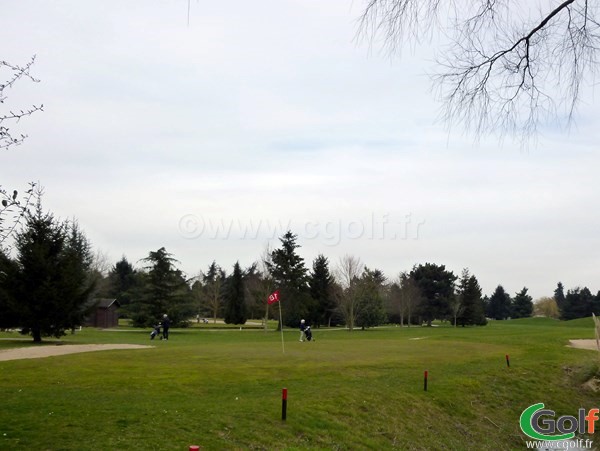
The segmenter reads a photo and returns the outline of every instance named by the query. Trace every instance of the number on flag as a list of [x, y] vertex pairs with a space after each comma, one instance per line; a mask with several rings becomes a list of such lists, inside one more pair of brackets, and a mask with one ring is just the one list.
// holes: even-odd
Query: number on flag
[[279, 301], [279, 290], [277, 290], [270, 295], [269, 295], [268, 299], [268, 303], [269, 305]]

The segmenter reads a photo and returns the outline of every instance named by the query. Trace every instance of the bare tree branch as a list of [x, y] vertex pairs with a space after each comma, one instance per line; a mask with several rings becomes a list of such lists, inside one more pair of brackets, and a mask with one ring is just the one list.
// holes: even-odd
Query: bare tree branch
[[442, 117], [449, 126], [459, 124], [479, 138], [481, 134], [493, 132], [503, 135], [510, 134], [525, 140], [536, 133], [539, 124], [556, 122], [570, 124], [580, 100], [582, 84], [591, 76], [591, 85], [598, 66], [597, 56], [600, 49], [600, 27], [596, 17], [598, 5], [590, 0], [565, 0], [558, 4], [549, 0], [537, 0], [538, 12], [531, 10], [532, 2], [519, 2], [511, 0], [369, 0], [359, 21], [359, 36], [369, 36], [372, 43], [376, 37], [384, 37], [384, 48], [395, 53], [401, 46], [431, 35], [434, 28], [447, 38], [447, 44], [439, 50], [437, 61], [441, 71], [431, 76], [443, 103]]
[[42, 193], [36, 189], [37, 183], [29, 182], [29, 188], [22, 197], [22, 200], [19, 200], [19, 194], [17, 190], [7, 191], [0, 185], [0, 248], [21, 223], [34, 199]]
[[[8, 121], [13, 121], [17, 122], [22, 118], [30, 115], [38, 111], [43, 111], [43, 105], [37, 106], [34, 105], [29, 108], [17, 112], [9, 111], [9, 113], [0, 113], [0, 149], [4, 149], [21, 144], [28, 135], [21, 134], [17, 137], [12, 136], [10, 128], [3, 124]], [[27, 78], [36, 83], [40, 81], [30, 74], [30, 67], [34, 64], [36, 56], [33, 56], [31, 60], [24, 66], [19, 66], [13, 65], [5, 61], [0, 61], [0, 70], [4, 69], [8, 69], [11, 74], [6, 82], [0, 82], [0, 103], [4, 103], [7, 98], [5, 94], [5, 89], [12, 88], [17, 81], [23, 78]]]

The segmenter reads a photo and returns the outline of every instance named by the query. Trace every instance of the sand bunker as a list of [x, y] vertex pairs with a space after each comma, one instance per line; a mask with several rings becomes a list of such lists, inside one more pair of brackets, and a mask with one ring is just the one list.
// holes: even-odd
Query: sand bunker
[[569, 340], [569, 346], [574, 348], [592, 350], [598, 350], [597, 343], [595, 339], [579, 339], [575, 340]]
[[53, 346], [49, 345], [19, 348], [4, 350], [0, 350], [0, 361], [40, 358], [77, 353], [98, 351], [126, 349], [141, 349], [152, 348], [152, 346], [129, 344], [91, 344], [87, 345], [67, 345]]

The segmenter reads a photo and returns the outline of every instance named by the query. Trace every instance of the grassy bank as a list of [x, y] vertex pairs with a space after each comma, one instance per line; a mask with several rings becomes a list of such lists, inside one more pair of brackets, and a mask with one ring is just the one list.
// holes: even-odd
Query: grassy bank
[[[259, 330], [213, 330], [209, 328], [172, 329], [169, 342], [149, 341], [148, 331], [85, 329], [61, 340], [66, 343], [119, 343], [152, 344], [152, 349], [93, 352], [41, 359], [0, 362], [0, 400], [0, 449], [50, 449], [54, 450], [103, 449], [186, 450], [191, 443], [210, 449], [295, 449], [306, 448], [337, 449], [524, 449], [524, 438], [517, 423], [521, 412], [530, 405], [541, 401], [560, 415], [574, 415], [580, 407], [599, 407], [600, 397], [581, 386], [583, 376], [598, 359], [595, 352], [566, 348], [568, 339], [594, 337], [591, 319], [562, 323], [544, 318], [502, 322], [493, 322], [484, 328], [406, 328], [392, 327], [365, 331], [315, 330], [315, 343], [299, 343], [296, 330], [285, 331], [285, 354], [279, 333]], [[281, 422], [281, 388], [288, 388], [288, 420]], [[0, 349], [31, 343], [12, 340], [0, 340]], [[428, 392], [423, 391], [423, 371], [429, 372]], [[17, 334], [0, 334], [0, 338], [18, 338]], [[510, 354], [510, 368], [506, 367], [505, 354]]]

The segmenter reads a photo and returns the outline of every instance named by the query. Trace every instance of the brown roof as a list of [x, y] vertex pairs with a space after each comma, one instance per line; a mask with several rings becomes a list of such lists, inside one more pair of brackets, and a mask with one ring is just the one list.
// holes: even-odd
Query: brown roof
[[110, 298], [100, 298], [102, 299], [98, 299], [94, 300], [94, 303], [97, 307], [102, 308], [110, 308], [114, 303], [116, 307], [120, 307], [120, 303], [116, 299]]

